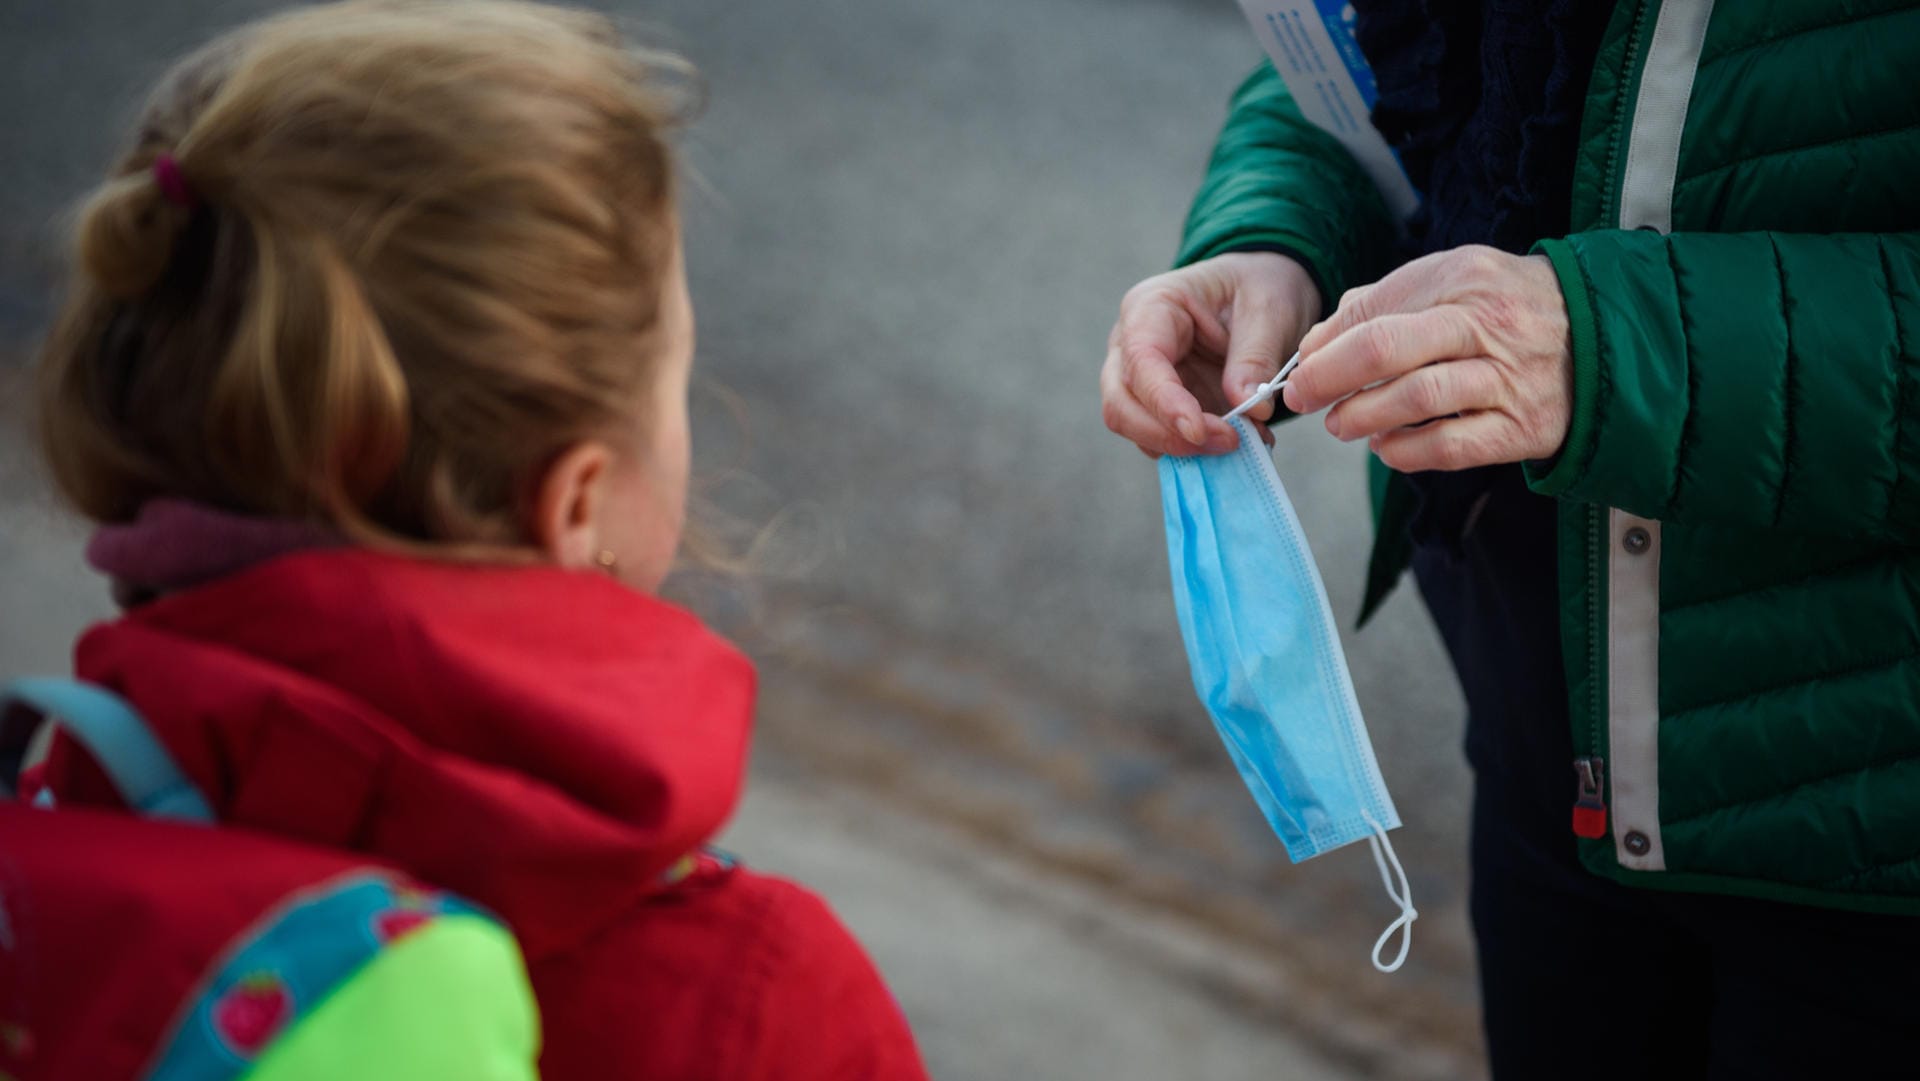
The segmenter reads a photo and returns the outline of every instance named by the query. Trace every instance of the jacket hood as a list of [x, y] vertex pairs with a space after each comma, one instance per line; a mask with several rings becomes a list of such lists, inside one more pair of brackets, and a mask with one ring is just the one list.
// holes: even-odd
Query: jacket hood
[[574, 945], [656, 889], [662, 873], [717, 832], [738, 799], [750, 727], [755, 675], [746, 657], [683, 611], [597, 575], [540, 567], [479, 566], [417, 560], [352, 548], [326, 548], [283, 556], [147, 604], [86, 634], [77, 648], [78, 674], [124, 694], [143, 712], [225, 822], [364, 853], [490, 907], [511, 924], [531, 960]]

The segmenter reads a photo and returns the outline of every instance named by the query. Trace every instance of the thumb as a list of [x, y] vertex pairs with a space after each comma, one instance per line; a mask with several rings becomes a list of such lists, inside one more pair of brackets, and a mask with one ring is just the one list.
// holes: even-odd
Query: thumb
[[1243, 294], [1235, 300], [1222, 383], [1222, 388], [1230, 406], [1238, 404], [1277, 374], [1288, 350], [1284, 341], [1287, 321], [1270, 301], [1254, 301]]

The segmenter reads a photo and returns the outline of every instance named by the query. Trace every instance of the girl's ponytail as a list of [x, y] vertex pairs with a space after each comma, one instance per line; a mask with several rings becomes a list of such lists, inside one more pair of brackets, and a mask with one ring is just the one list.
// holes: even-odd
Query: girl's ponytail
[[122, 519], [157, 495], [193, 499], [269, 516], [324, 521], [355, 532], [372, 528], [364, 511], [399, 468], [410, 428], [407, 380], [358, 276], [331, 239], [256, 201], [250, 208], [244, 189], [224, 184], [215, 202], [187, 189], [168, 191], [164, 173], [138, 164], [88, 199], [76, 231], [83, 298], [54, 336], [47, 360], [43, 432], [56, 477], [90, 517]]
[[626, 51], [601, 16], [509, 0], [367, 1], [299, 8], [232, 34], [177, 68], [150, 105], [134, 149], [79, 213], [75, 285], [42, 357], [40, 417], [44, 450], [62, 490], [91, 518], [124, 521], [155, 497], [183, 498], [246, 513], [316, 522], [374, 542], [519, 544], [525, 483], [559, 451], [583, 438], [633, 439], [653, 382], [651, 345], [678, 244], [669, 131], [682, 111], [685, 67], [669, 57]]
[[192, 215], [192, 207], [177, 204], [166, 196], [153, 165], [113, 179], [93, 194], [81, 211], [77, 231], [77, 252], [81, 271], [111, 298], [128, 299], [144, 294], [155, 285], [171, 259], [175, 245]]

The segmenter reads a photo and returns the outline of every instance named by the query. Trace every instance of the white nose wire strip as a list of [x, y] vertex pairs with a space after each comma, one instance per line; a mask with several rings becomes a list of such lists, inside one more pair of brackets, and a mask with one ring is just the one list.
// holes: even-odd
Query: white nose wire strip
[[1256, 389], [1255, 392], [1225, 415], [1222, 419], [1229, 422], [1253, 408], [1273, 398], [1284, 385], [1288, 377], [1301, 361], [1297, 351], [1281, 368], [1273, 378]]
[[[1385, 974], [1395, 972], [1402, 966], [1410, 951], [1412, 923], [1419, 917], [1411, 902], [1411, 890], [1404, 870], [1384, 829], [1369, 815], [1362, 811], [1363, 816], [1374, 832], [1368, 841], [1388, 895], [1401, 909], [1400, 915], [1390, 923], [1377, 940], [1371, 955], [1374, 967]], [[1381, 953], [1397, 931], [1402, 935], [1399, 949], [1392, 962], [1382, 963]]]

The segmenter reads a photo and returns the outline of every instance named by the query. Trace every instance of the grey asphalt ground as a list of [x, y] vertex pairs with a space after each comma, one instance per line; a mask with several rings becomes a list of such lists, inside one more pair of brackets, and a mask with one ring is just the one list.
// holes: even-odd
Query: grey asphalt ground
[[[1193, 697], [1171, 608], [1154, 468], [1100, 427], [1095, 378], [1119, 295], [1166, 264], [1228, 96], [1257, 54], [1231, 0], [818, 0], [604, 4], [693, 58], [711, 84], [708, 110], [684, 141], [692, 171], [686, 233], [701, 336], [696, 466], [707, 498], [748, 523], [772, 523], [747, 581], [689, 576], [678, 589], [755, 652], [765, 672], [756, 784], [734, 842], [749, 860], [817, 882], [875, 949], [943, 1078], [1475, 1077], [1477, 1036], [1463, 902], [1468, 779], [1458, 751], [1462, 705], [1428, 621], [1407, 588], [1346, 648], [1382, 766], [1407, 826], [1395, 836], [1422, 914], [1408, 968], [1393, 978], [1372, 973], [1365, 952], [1392, 914], [1365, 851], [1352, 847], [1293, 868], [1258, 817]], [[23, 450], [18, 369], [55, 281], [57, 212], [98, 171], [163, 63], [218, 27], [275, 6], [258, 0], [11, 0], [0, 12], [0, 350], [0, 401], [0, 673], [60, 668], [71, 633], [108, 607], [76, 556], [82, 530], [51, 507]], [[1343, 622], [1351, 628], [1369, 539], [1361, 456], [1308, 421], [1282, 430], [1276, 454]]]
[[1334, 1081], [1355, 1076], [1354, 1064], [1326, 1056], [1291, 1030], [1235, 1009], [1228, 995], [1284, 992], [1279, 973], [1243, 962], [1228, 939], [1203, 933], [1148, 906], [1125, 904], [1075, 878], [1043, 875], [977, 840], [919, 817], [874, 815], [874, 803], [769, 770], [757, 780], [724, 844], [761, 855], [759, 866], [803, 879], [835, 900], [837, 910], [886, 968], [937, 1078], [1157, 1079]]

